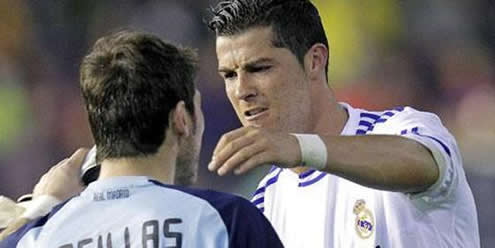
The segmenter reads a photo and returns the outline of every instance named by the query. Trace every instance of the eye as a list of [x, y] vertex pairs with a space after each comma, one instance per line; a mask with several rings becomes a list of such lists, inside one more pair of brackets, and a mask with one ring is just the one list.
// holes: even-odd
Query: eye
[[257, 72], [263, 72], [268, 70], [273, 66], [266, 65], [264, 66], [255, 66], [251, 68], [250, 67], [250, 72], [256, 73]]
[[225, 80], [231, 79], [237, 76], [237, 73], [232, 71], [233, 72], [223, 72], [221, 73], [221, 77]]

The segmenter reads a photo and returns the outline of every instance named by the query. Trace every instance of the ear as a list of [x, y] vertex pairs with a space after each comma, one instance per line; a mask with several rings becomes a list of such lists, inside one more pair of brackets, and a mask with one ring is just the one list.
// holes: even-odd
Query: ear
[[190, 127], [189, 129], [190, 122], [188, 114], [184, 101], [179, 101], [173, 111], [172, 116], [172, 123], [171, 127], [176, 131], [178, 136], [189, 136], [190, 134]]
[[317, 43], [312, 46], [308, 51], [305, 56], [305, 69], [307, 74], [311, 80], [315, 80], [319, 79], [322, 75], [326, 77], [326, 71], [327, 59], [329, 56], [329, 50], [325, 45], [321, 43]]

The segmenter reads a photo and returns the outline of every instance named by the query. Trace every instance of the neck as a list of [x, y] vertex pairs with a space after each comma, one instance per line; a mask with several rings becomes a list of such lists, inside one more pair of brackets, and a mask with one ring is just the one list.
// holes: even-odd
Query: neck
[[157, 180], [166, 184], [173, 184], [174, 182], [176, 157], [177, 157], [177, 148], [169, 147], [165, 144], [162, 145], [157, 153], [149, 156], [136, 158], [105, 159], [101, 164], [101, 168], [100, 175], [98, 180], [108, 178], [122, 176], [146, 176]]
[[349, 117], [347, 111], [338, 103], [332, 90], [328, 88], [327, 84], [316, 84], [312, 89], [312, 107], [311, 111], [312, 123], [312, 132], [322, 135], [340, 135]]
[[[321, 135], [340, 135], [345, 125], [349, 118], [347, 111], [338, 103], [332, 90], [326, 84], [322, 83], [320, 84], [316, 84], [312, 87], [311, 120], [312, 120], [311, 127], [311, 133], [315, 133]], [[308, 167], [295, 167], [291, 169], [294, 173], [300, 174], [308, 170]]]

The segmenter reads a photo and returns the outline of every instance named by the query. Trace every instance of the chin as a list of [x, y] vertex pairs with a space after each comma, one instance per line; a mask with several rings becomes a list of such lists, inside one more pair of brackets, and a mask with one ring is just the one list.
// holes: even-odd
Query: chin
[[264, 121], [243, 121], [242, 123], [244, 127], [248, 127], [261, 128], [270, 128], [271, 125]]

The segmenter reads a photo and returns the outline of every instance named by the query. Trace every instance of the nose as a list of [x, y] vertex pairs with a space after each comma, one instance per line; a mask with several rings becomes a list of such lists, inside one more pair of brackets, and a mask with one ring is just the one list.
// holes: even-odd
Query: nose
[[246, 75], [242, 75], [242, 74], [238, 76], [238, 81], [236, 86], [235, 93], [236, 97], [240, 100], [246, 101], [250, 101], [254, 99], [257, 95], [257, 90], [254, 82]]

